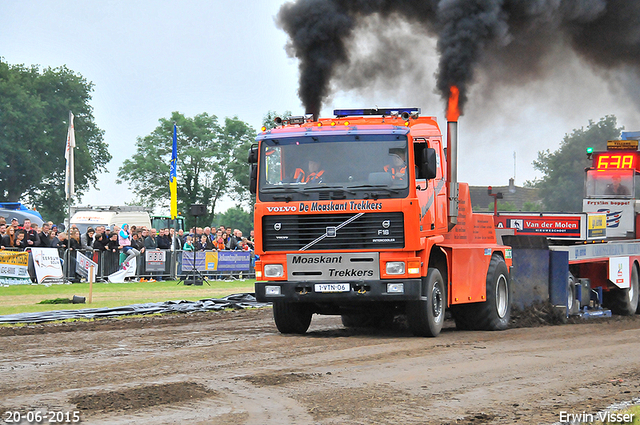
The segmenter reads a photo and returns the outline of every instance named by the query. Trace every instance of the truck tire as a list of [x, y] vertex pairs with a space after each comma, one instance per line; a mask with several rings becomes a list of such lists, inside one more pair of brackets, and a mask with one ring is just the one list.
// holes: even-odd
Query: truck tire
[[612, 311], [615, 314], [628, 316], [636, 313], [638, 309], [639, 281], [638, 271], [635, 263], [632, 267], [630, 279], [630, 288], [616, 288], [608, 292], [607, 305]]
[[453, 305], [450, 310], [454, 319], [456, 326], [456, 330], [475, 330], [475, 324], [474, 320], [477, 315], [476, 312], [477, 309], [474, 309], [475, 305]]
[[439, 270], [435, 268], [429, 268], [426, 277], [422, 279], [422, 291], [423, 299], [419, 301], [412, 301], [407, 303], [407, 319], [410, 331], [416, 336], [421, 336], [436, 337], [440, 332], [444, 323], [446, 302], [446, 294], [444, 285], [444, 281]]
[[569, 315], [575, 315], [580, 311], [580, 307], [578, 302], [576, 298], [576, 288], [575, 283], [576, 279], [571, 272], [569, 272], [567, 286], [567, 301], [566, 305], [567, 307], [567, 311]]
[[482, 303], [477, 303], [477, 315], [475, 319], [476, 329], [487, 330], [503, 330], [507, 328], [510, 320], [511, 308], [511, 287], [509, 279], [508, 269], [502, 257], [494, 254], [492, 258], [488, 269], [486, 281], [486, 301]]
[[273, 303], [273, 315], [277, 330], [283, 334], [304, 334], [308, 330], [311, 320], [313, 314], [308, 305], [303, 303], [294, 303], [281, 301]]

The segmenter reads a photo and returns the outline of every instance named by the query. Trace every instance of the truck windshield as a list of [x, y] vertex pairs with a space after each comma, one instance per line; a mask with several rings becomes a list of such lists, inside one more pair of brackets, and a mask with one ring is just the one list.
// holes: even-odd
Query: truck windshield
[[592, 170], [588, 170], [586, 182], [586, 196], [589, 198], [631, 198], [635, 197], [636, 188], [634, 184], [634, 170], [628, 170], [622, 171], [618, 170], [614, 171]]
[[407, 166], [407, 137], [403, 135], [361, 135], [298, 137], [287, 137], [264, 140], [261, 145], [261, 161], [259, 187], [260, 198], [264, 200], [285, 200], [352, 199], [367, 197], [406, 197], [408, 193], [409, 168]]

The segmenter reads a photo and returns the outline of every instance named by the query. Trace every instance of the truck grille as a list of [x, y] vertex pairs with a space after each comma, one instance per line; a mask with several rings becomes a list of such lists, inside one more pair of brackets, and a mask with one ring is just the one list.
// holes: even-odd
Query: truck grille
[[262, 220], [263, 232], [263, 250], [268, 251], [332, 250], [347, 249], [379, 249], [404, 248], [404, 221], [402, 212], [388, 213], [334, 214], [302, 215], [288, 215], [264, 216]]

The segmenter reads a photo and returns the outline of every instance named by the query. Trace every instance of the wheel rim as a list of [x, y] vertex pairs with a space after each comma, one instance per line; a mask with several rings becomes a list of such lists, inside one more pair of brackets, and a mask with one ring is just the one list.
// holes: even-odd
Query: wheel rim
[[635, 294], [635, 285], [633, 281], [631, 281], [628, 293], [630, 303], [631, 302], [633, 302]]
[[442, 306], [443, 302], [442, 292], [437, 284], [434, 285], [432, 292], [432, 309], [433, 317], [438, 321], [443, 312]]
[[576, 301], [575, 296], [575, 291], [574, 289], [575, 285], [573, 276], [570, 275], [568, 280], [567, 291], [567, 306], [570, 312], [573, 311], [574, 305]]
[[497, 313], [500, 318], [505, 317], [508, 309], [508, 289], [506, 277], [502, 273], [497, 280], [496, 289], [496, 303]]

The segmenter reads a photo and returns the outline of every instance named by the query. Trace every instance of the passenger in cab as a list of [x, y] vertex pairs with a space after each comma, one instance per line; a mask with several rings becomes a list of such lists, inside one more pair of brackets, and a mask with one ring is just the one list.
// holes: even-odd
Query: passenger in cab
[[315, 159], [308, 160], [308, 174], [304, 172], [301, 168], [296, 168], [294, 176], [294, 181], [297, 183], [320, 183], [323, 181], [324, 169], [322, 169], [321, 162]]
[[390, 174], [393, 180], [405, 180], [407, 171], [406, 158], [406, 151], [403, 149], [389, 149], [390, 163], [384, 166], [384, 171]]

